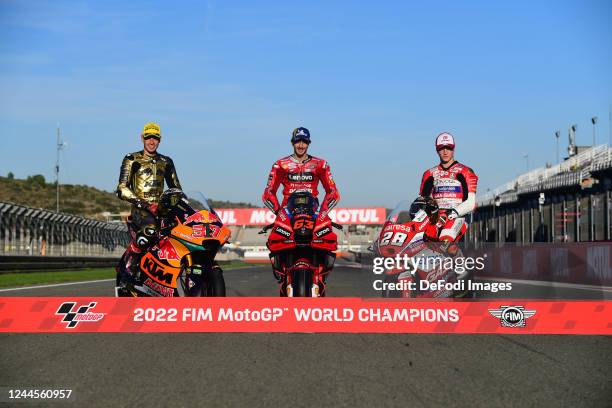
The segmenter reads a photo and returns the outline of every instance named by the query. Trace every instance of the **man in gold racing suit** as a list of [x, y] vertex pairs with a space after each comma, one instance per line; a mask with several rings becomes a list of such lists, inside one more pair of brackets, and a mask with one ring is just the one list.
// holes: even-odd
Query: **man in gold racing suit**
[[141, 137], [143, 144], [143, 150], [126, 155], [121, 165], [120, 175], [116, 193], [119, 198], [132, 204], [130, 220], [128, 222], [128, 226], [132, 240], [124, 255], [125, 265], [125, 271], [117, 271], [131, 275], [138, 270], [137, 266], [144, 251], [156, 242], [158, 228], [156, 219], [158, 202], [164, 190], [164, 181], [168, 188], [181, 188], [172, 158], [156, 153], [161, 140], [161, 133], [159, 125], [151, 122], [144, 125]]

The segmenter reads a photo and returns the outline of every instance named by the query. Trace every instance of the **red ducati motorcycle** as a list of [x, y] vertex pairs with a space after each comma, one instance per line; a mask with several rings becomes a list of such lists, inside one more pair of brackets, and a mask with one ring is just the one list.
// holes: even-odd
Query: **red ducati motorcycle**
[[[439, 228], [438, 219], [438, 208], [435, 201], [430, 205], [421, 205], [402, 200], [388, 216], [382, 228], [378, 238], [374, 243], [373, 250], [376, 256], [386, 258], [395, 258], [399, 255], [402, 259], [406, 254], [410, 259], [409, 269], [397, 268], [385, 271], [383, 279], [384, 284], [383, 297], [435, 298], [446, 297], [473, 297], [473, 292], [465, 290], [467, 281], [471, 277], [471, 273], [462, 271], [459, 273], [455, 260], [463, 257], [463, 253], [456, 243], [462, 238], [461, 234], [455, 242], [440, 242], [432, 237], [432, 229]], [[443, 280], [450, 288], [427, 284], [436, 283]], [[457, 282], [464, 280], [463, 284]]]
[[293, 297], [316, 297], [325, 296], [327, 275], [332, 271], [336, 255], [332, 252], [337, 249], [337, 237], [332, 228], [342, 229], [343, 227], [331, 221], [328, 216], [319, 217], [317, 212], [318, 202], [310, 192], [295, 192], [289, 198], [286, 206], [280, 210], [274, 223], [266, 226], [259, 232], [263, 234], [272, 229], [267, 241], [273, 272], [280, 285], [280, 296]]

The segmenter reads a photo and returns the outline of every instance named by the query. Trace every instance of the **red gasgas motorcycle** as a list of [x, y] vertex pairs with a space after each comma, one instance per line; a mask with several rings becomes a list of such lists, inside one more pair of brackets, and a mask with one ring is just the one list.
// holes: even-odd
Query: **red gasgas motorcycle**
[[266, 226], [259, 233], [263, 233], [272, 230], [267, 242], [274, 275], [280, 284], [280, 295], [290, 297], [316, 297], [325, 296], [327, 275], [332, 271], [336, 255], [332, 252], [337, 249], [337, 237], [332, 228], [343, 229], [340, 225], [333, 222], [327, 216], [319, 217], [317, 212], [318, 202], [310, 192], [295, 192], [289, 198], [287, 204], [277, 215], [274, 223]]
[[[456, 243], [462, 238], [462, 234], [453, 242], [440, 242], [432, 237], [432, 228], [437, 228], [445, 222], [438, 219], [438, 208], [434, 201], [431, 206], [420, 205], [416, 202], [402, 201], [396, 207], [388, 216], [377, 239], [374, 243], [372, 248], [376, 256], [385, 258], [410, 257], [410, 264], [407, 270], [403, 266], [385, 270], [383, 281], [383, 297], [437, 298], [442, 297], [471, 297], [473, 292], [465, 290], [467, 286], [467, 281], [471, 276], [471, 272], [459, 271], [454, 260], [463, 257], [462, 251]], [[456, 284], [453, 289], [427, 284], [442, 281], [449, 283], [448, 287], [462, 280], [463, 284]]]

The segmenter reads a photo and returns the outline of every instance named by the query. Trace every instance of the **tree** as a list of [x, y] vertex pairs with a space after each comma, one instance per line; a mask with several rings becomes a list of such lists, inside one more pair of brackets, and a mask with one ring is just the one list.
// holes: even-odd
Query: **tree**
[[7, 177], [9, 180], [13, 180], [14, 178], [14, 174], [12, 172], [8, 172]]
[[33, 176], [28, 176], [26, 181], [29, 185], [34, 186], [40, 187], [44, 187], [46, 183], [46, 181], [43, 175], [38, 174]]

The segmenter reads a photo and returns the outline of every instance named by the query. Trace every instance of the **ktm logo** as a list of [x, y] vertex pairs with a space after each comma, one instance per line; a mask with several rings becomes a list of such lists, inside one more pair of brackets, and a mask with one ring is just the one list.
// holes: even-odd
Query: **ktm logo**
[[149, 274], [157, 280], [161, 282], [165, 282], [167, 284], [171, 284], [173, 279], [173, 274], [169, 273], [165, 273], [164, 268], [152, 261], [152, 259], [147, 257], [143, 260], [142, 266]]

